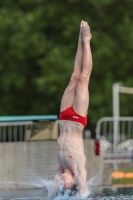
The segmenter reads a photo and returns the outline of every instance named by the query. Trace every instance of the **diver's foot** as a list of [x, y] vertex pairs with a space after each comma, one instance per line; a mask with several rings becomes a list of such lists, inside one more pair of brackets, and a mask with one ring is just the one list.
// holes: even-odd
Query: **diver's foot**
[[81, 21], [80, 25], [79, 38], [78, 42], [80, 45], [83, 41], [82, 40], [82, 35], [81, 31], [82, 21]]
[[90, 32], [90, 28], [87, 22], [86, 22], [82, 20], [81, 23], [81, 33], [82, 41], [85, 42], [86, 41], [90, 41], [92, 37], [91, 33]]

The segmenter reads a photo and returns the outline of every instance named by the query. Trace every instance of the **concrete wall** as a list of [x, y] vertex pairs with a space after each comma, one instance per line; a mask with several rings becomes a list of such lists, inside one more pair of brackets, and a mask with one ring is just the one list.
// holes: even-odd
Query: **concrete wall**
[[[41, 187], [41, 180], [43, 185], [43, 180], [46, 178], [52, 178], [52, 175], [56, 174], [58, 166], [56, 155], [57, 149], [57, 142], [55, 141], [43, 141], [37, 142], [24, 142], [4, 143], [0, 143], [0, 189], [20, 189]], [[103, 160], [101, 156], [95, 156], [94, 153], [94, 144], [93, 140], [90, 140], [86, 139], [85, 141], [84, 139], [85, 150], [85, 154], [87, 158], [87, 163], [88, 179], [92, 178], [93, 177], [98, 173], [102, 174], [103, 170]]]

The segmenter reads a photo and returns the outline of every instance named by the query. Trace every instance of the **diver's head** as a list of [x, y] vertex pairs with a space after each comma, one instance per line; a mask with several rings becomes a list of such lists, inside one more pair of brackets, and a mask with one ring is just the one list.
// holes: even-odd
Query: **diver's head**
[[62, 185], [65, 190], [69, 190], [75, 187], [76, 185], [76, 183], [73, 175], [70, 170], [66, 169], [65, 169], [63, 174], [61, 176], [61, 181]]

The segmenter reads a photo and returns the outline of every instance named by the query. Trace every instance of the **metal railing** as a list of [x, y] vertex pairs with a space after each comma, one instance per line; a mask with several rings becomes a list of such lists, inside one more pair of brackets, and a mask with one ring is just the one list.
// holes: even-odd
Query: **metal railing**
[[116, 164], [121, 163], [132, 163], [133, 161], [133, 153], [131, 152], [124, 152], [120, 153], [121, 152], [117, 153], [108, 153], [103, 155], [104, 161], [104, 163], [118, 163]]
[[32, 121], [23, 121], [19, 122], [0, 122], [0, 142], [11, 142], [20, 141], [24, 141], [24, 137], [26, 126], [33, 123]]
[[0, 116], [0, 142], [11, 142], [20, 141], [24, 141], [25, 131], [27, 126], [34, 123], [34, 122], [43, 121], [54, 121], [56, 120], [58, 116], [56, 115], [34, 115], [32, 116]]
[[[113, 150], [116, 151], [118, 150], [118, 144], [125, 141], [125, 140], [133, 138], [133, 117], [115, 117], [117, 118], [111, 117], [106, 117], [99, 119], [96, 125], [96, 138], [100, 138], [101, 136], [101, 135], [105, 137], [113, 146]], [[116, 127], [117, 132], [114, 132], [114, 127]]]
[[99, 139], [100, 139], [101, 151], [102, 156], [103, 154], [104, 162], [107, 163], [117, 164], [120, 163], [129, 163], [133, 162], [133, 117], [106, 117], [99, 119], [96, 125], [96, 138]]

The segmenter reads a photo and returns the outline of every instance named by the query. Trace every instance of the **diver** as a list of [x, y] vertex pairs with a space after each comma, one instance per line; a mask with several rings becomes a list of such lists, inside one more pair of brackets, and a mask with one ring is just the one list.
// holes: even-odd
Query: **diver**
[[86, 191], [86, 181], [87, 177], [86, 162], [86, 158], [84, 154], [84, 146], [83, 142], [82, 135], [83, 130], [87, 123], [87, 115], [89, 103], [89, 95], [88, 86], [91, 73], [92, 69], [92, 57], [90, 45], [90, 41], [92, 37], [90, 31], [88, 23], [82, 20], [80, 26], [79, 38], [78, 43], [77, 51], [74, 64], [74, 69], [68, 85], [62, 97], [60, 110], [59, 123], [60, 135], [58, 139], [58, 148], [57, 157], [59, 165], [59, 174], [55, 178], [54, 182], [60, 184], [64, 190], [73, 190], [73, 188], [77, 188], [77, 189], [80, 194], [84, 194]]

